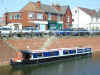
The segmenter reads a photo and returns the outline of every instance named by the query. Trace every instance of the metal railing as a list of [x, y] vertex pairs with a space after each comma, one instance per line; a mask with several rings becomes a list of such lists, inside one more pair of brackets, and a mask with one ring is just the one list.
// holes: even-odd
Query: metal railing
[[27, 33], [28, 32], [24, 33], [20, 32], [16, 33], [2, 34], [0, 34], [1, 39], [2, 38], [5, 37], [9, 38], [10, 37], [42, 37], [49, 36], [47, 37], [54, 36], [58, 37], [63, 36], [61, 37], [66, 36], [99, 36], [100, 35], [100, 31], [34, 31]]

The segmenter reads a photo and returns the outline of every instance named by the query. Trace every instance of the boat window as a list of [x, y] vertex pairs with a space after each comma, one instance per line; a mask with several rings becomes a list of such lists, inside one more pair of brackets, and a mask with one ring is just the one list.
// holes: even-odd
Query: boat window
[[69, 51], [68, 50], [64, 50], [63, 53], [64, 54], [69, 54]]
[[24, 53], [23, 56], [24, 60], [29, 60], [31, 58], [31, 54], [27, 53]]
[[43, 52], [43, 56], [45, 57], [50, 56], [50, 52]]
[[53, 51], [55, 52], [50, 52], [50, 56], [58, 56], [59, 55], [59, 51]]
[[69, 51], [71, 55], [72, 54], [76, 53], [76, 50], [71, 50]]
[[85, 47], [84, 52], [88, 52], [91, 51], [91, 48], [86, 48]]
[[84, 52], [88, 52], [88, 51], [85, 47]]
[[42, 57], [43, 56], [42, 53], [37, 53], [37, 54], [38, 57]]
[[89, 51], [91, 51], [91, 48], [85, 48]]
[[33, 53], [33, 57], [36, 58], [44, 56], [41, 54], [43, 53]]
[[83, 49], [79, 49], [78, 48], [77, 53], [82, 53], [83, 51]]

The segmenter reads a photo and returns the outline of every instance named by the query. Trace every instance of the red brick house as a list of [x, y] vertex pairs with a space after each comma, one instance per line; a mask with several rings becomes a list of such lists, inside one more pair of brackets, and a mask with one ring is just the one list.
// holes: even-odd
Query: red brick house
[[0, 26], [4, 26], [5, 24], [5, 18], [4, 17], [0, 17]]
[[5, 13], [5, 16], [6, 24], [13, 23], [22, 23], [23, 28], [24, 27], [29, 26], [33, 26], [33, 27], [41, 30], [52, 29], [56, 29], [54, 28], [59, 29], [61, 29], [69, 27], [72, 23], [72, 14], [70, 9], [69, 6], [51, 5], [53, 6], [43, 4], [39, 1], [35, 2], [37, 3], [31, 2], [30, 2], [26, 5], [18, 12], [9, 12]]

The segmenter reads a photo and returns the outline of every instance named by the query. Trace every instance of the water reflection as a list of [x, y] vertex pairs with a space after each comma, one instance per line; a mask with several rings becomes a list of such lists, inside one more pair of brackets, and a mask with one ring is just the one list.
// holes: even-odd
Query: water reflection
[[[51, 63], [47, 64], [43, 64], [38, 66], [31, 67], [17, 68], [19, 69], [11, 68], [6, 67], [9, 69], [0, 69], [0, 75], [100, 75], [100, 70], [99, 72], [100, 68], [100, 58], [96, 59], [96, 56], [92, 57], [84, 57], [74, 58], [58, 62]], [[98, 56], [100, 54], [99, 52]]]
[[94, 61], [98, 61], [100, 58], [100, 52], [98, 51], [93, 54], [93, 59]]

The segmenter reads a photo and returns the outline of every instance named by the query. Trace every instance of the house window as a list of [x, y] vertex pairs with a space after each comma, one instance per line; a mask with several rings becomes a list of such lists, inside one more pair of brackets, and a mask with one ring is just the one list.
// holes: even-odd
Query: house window
[[75, 10], [75, 14], [77, 14], [77, 10]]
[[14, 24], [15, 27], [14, 30], [19, 30], [18, 24]]
[[21, 19], [21, 15], [22, 14], [18, 13], [15, 15], [15, 19]]
[[28, 16], [29, 19], [34, 19], [34, 13], [29, 13]]
[[36, 24], [35, 29], [38, 30], [39, 30], [39, 24]]
[[9, 18], [11, 21], [13, 19], [13, 15], [10, 15]]
[[67, 16], [66, 19], [68, 24], [70, 24], [70, 16]]
[[72, 22], [74, 22], [74, 19], [72, 19]]
[[37, 15], [37, 19], [43, 19], [43, 14], [42, 13], [38, 13]]
[[48, 16], [48, 20], [51, 20], [51, 14], [49, 12]]
[[57, 21], [60, 21], [60, 17], [62, 16], [58, 15], [57, 16]]

